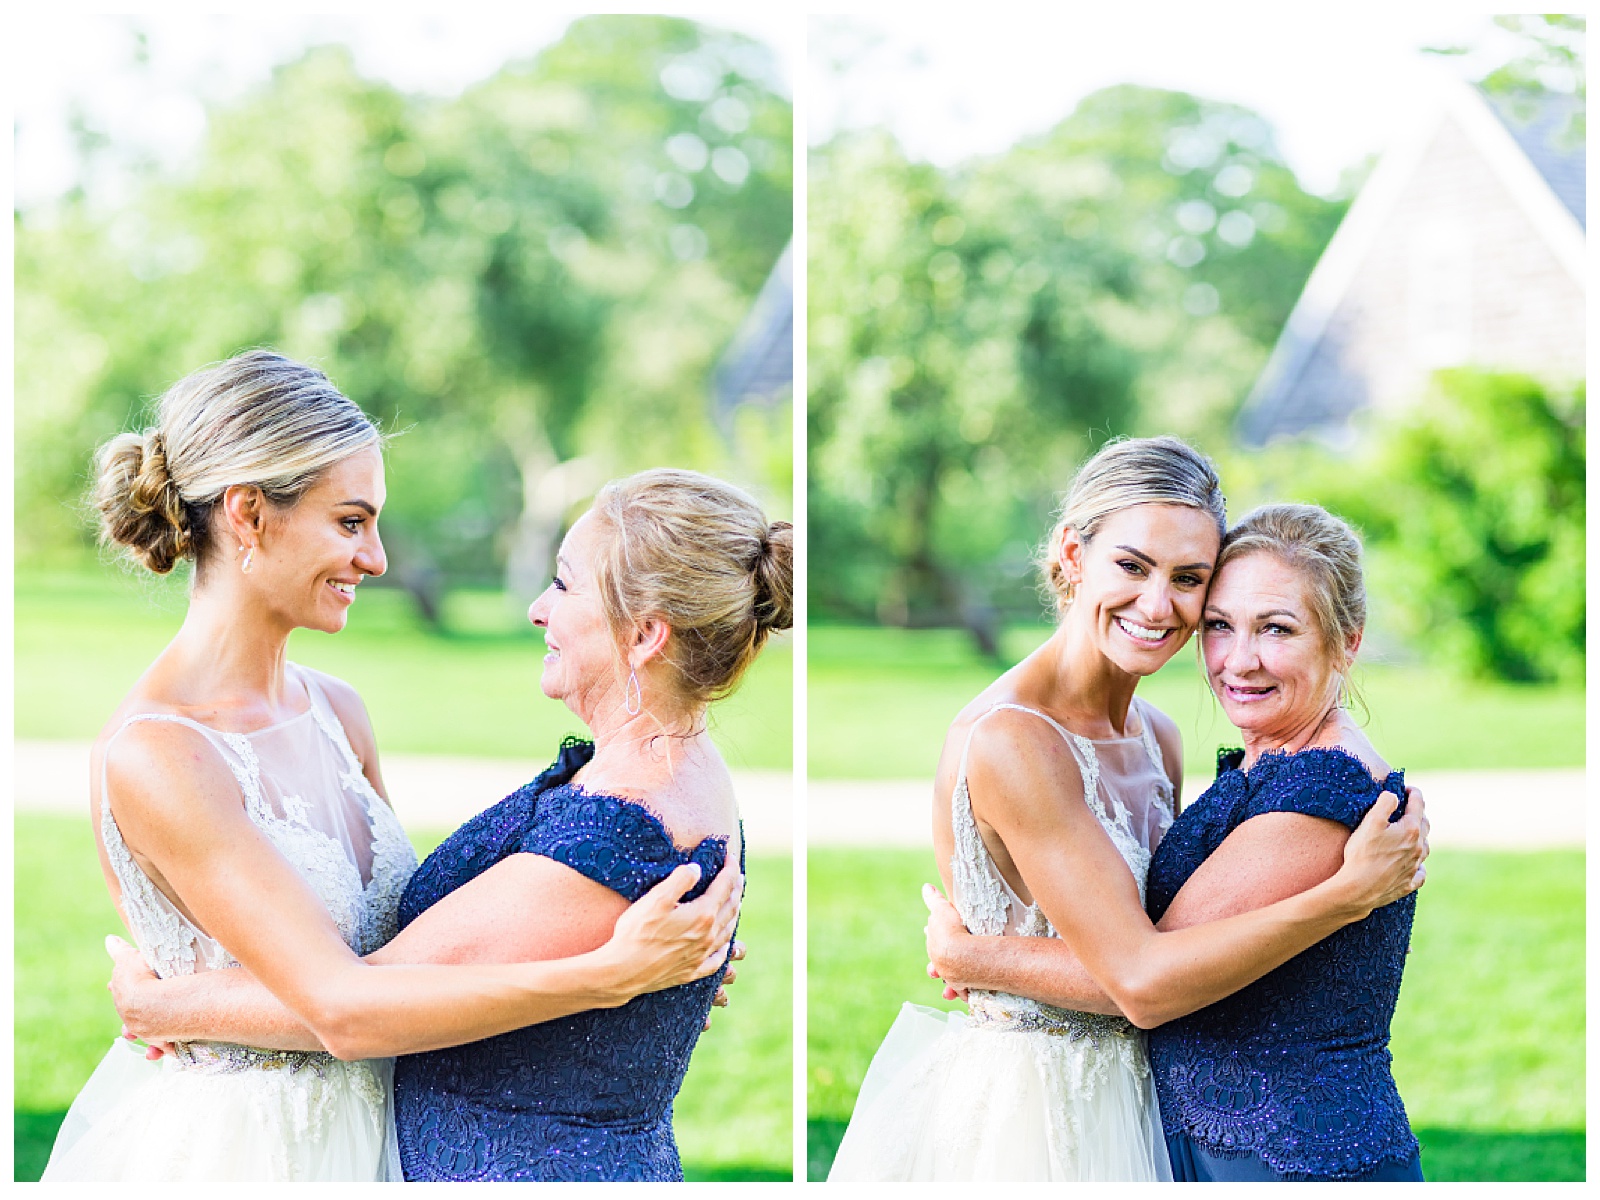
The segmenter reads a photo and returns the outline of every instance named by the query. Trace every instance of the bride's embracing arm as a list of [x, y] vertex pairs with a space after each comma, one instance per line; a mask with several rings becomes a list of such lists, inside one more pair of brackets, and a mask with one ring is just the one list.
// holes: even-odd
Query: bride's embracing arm
[[[1132, 873], [1085, 802], [1081, 776], [1066, 744], [1038, 719], [1002, 711], [987, 719], [973, 736], [967, 775], [976, 817], [997, 838], [1029, 892], [1107, 999], [1136, 1024], [1150, 1028], [1226, 997], [1338, 929], [1420, 886], [1426, 827], [1420, 805], [1408, 806], [1406, 818], [1390, 826], [1386, 821], [1398, 801], [1384, 793], [1343, 849], [1343, 864], [1333, 876], [1289, 898], [1191, 928], [1156, 930], [1146, 917]], [[983, 964], [982, 979], [966, 978], [961, 985], [992, 987], [1078, 1008], [1094, 997], [1042, 993], [1037, 984], [1043, 969], [1036, 960], [1021, 958]]]
[[[196, 1040], [223, 1041], [281, 1050], [323, 1050], [325, 1046], [308, 1024], [244, 969], [213, 971], [163, 980], [155, 976], [136, 949], [118, 937], [106, 939], [114, 970], [109, 986], [126, 1036], [156, 1044]], [[491, 878], [492, 871], [451, 894], [462, 901], [429, 909], [390, 943], [363, 960], [371, 965], [530, 962], [577, 941], [572, 925], [552, 938], [529, 926], [528, 911], [547, 911], [548, 896], [536, 896], [532, 887], [546, 873], [533, 864], [519, 862]], [[612, 943], [621, 960], [635, 964], [620, 984], [627, 998], [687, 982], [719, 967], [741, 896], [736, 868], [728, 866], [703, 896], [688, 904], [679, 901], [698, 881], [698, 869], [683, 866], [624, 911], [601, 941]], [[575, 995], [550, 997], [545, 1014], [527, 1025], [591, 1008]], [[745, 950], [735, 941], [731, 957], [742, 960]], [[726, 993], [719, 987], [715, 1005], [726, 1006]], [[708, 911], [715, 915], [710, 927], [703, 920]], [[691, 946], [687, 956], [673, 947]], [[734, 981], [731, 965], [725, 983]]]
[[[151, 875], [295, 1017], [301, 1029], [298, 1037], [281, 1013], [264, 1023], [297, 1049], [319, 1044], [340, 1058], [378, 1057], [461, 1044], [578, 1011], [620, 1005], [635, 995], [712, 973], [721, 965], [737, 913], [738, 872], [729, 866], [699, 901], [679, 907], [675, 902], [697, 882], [698, 868], [682, 868], [632, 909], [615, 894], [546, 859], [516, 854], [433, 908], [368, 962], [347, 948], [326, 909], [297, 872], [244, 814], [237, 785], [225, 764], [198, 735], [180, 725], [151, 723], [128, 730], [107, 753], [107, 796], [125, 841]], [[504, 956], [468, 963], [451, 950], [465, 936], [481, 952], [491, 943], [527, 957], [513, 962]], [[534, 929], [523, 917], [532, 894], [554, 905], [555, 918]], [[191, 977], [199, 987], [238, 987], [234, 971]], [[152, 1030], [162, 1040], [219, 1037], [213, 1030]], [[234, 1020], [260, 1012], [235, 994]]]

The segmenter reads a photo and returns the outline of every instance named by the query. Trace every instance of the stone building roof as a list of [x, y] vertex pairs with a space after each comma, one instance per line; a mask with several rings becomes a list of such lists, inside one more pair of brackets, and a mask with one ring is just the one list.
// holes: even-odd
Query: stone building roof
[[1565, 136], [1572, 108], [1561, 99], [1528, 117], [1462, 82], [1442, 83], [1436, 102], [1380, 161], [1325, 250], [1237, 420], [1236, 435], [1247, 446], [1286, 437], [1309, 436], [1337, 445], [1354, 442], [1368, 413], [1393, 411], [1417, 399], [1435, 368], [1468, 363], [1563, 377], [1581, 377], [1584, 370], [1584, 154], [1581, 140]]
[[1586, 155], [1581, 127], [1573, 120], [1583, 114], [1583, 103], [1574, 96], [1548, 94], [1536, 101], [1515, 98], [1490, 98], [1491, 107], [1534, 166], [1580, 225], [1586, 229]]
[[793, 295], [792, 246], [786, 247], [714, 372], [713, 388], [717, 418], [724, 421], [742, 403], [772, 403], [793, 391]]

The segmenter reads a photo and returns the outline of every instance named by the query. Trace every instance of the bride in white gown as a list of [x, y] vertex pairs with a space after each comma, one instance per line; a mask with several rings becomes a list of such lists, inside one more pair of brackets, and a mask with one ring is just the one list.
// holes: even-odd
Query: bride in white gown
[[[934, 840], [944, 882], [969, 931], [991, 935], [1064, 938], [1089, 974], [1080, 989], [1091, 1012], [1057, 1008], [1007, 993], [971, 991], [968, 1015], [905, 1005], [865, 1076], [828, 1180], [1168, 1180], [1171, 1176], [1142, 1030], [1194, 1010], [1236, 991], [1342, 926], [1418, 886], [1421, 805], [1390, 827], [1377, 806], [1346, 846], [1345, 866], [1323, 885], [1256, 911], [1175, 932], [1155, 931], [1143, 909], [1145, 877], [1153, 850], [1173, 818], [1181, 785], [1181, 747], [1174, 723], [1132, 694], [1139, 680], [1169, 661], [1196, 628], [1225, 523], [1220, 485], [1209, 462], [1176, 438], [1113, 442], [1088, 462], [1075, 481], [1044, 555], [1061, 622], [1047, 643], [989, 687], [956, 718], [947, 737], [935, 789]], [[1058, 977], [1046, 994], [1072, 992]]]
[[[126, 1041], [117, 1041], [79, 1095], [58, 1135], [45, 1179], [115, 1177], [265, 1180], [374, 1178], [389, 1128], [389, 1060], [341, 1061], [314, 1051], [273, 1051], [220, 1043], [184, 1043], [154, 1063]], [[369, 783], [315, 672], [288, 664], [289, 677], [303, 685], [312, 705], [302, 715], [251, 733], [222, 732], [180, 715], [133, 715], [107, 740], [105, 752], [139, 722], [169, 722], [190, 732], [195, 751], [214, 754], [237, 779], [246, 815], [324, 903], [342, 939], [359, 956], [376, 951], [396, 935], [398, 900], [418, 861], [398, 821]], [[110, 805], [102, 802], [99, 834], [126, 921], [150, 967], [163, 978], [239, 966], [222, 944], [201, 930], [143, 873], [122, 839]]]
[[[155, 430], [118, 436], [102, 451], [97, 499], [106, 534], [158, 574], [191, 557], [197, 571], [184, 626], [112, 716], [94, 749], [91, 804], [108, 888], [147, 963], [163, 977], [244, 967], [284, 1003], [324, 1049], [271, 1051], [215, 1042], [183, 1042], [156, 1062], [119, 1040], [68, 1111], [44, 1175], [45, 1180], [368, 1181], [391, 1177], [389, 1056], [462, 1044], [695, 979], [721, 968], [737, 907], [737, 871], [726, 871], [698, 902], [676, 906], [699, 872], [681, 867], [625, 913], [604, 946], [535, 963], [452, 964], [449, 916], [430, 909], [396, 937], [398, 902], [417, 860], [384, 796], [370, 724], [357, 694], [341, 682], [285, 661], [292, 629], [341, 630], [359, 582], [386, 567], [376, 523], [385, 493], [378, 431], [318, 370], [257, 350], [181, 380], [163, 397]], [[455, 893], [457, 904], [515, 911], [527, 883], [494, 870]]]

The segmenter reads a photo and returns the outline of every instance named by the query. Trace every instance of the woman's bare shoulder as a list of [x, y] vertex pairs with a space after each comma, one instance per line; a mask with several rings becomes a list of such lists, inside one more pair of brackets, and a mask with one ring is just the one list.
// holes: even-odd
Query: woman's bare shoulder
[[1376, 780], [1383, 781], [1391, 772], [1392, 768], [1374, 746], [1365, 733], [1350, 721], [1341, 722], [1336, 739], [1331, 745], [1348, 753], [1361, 761]]
[[706, 837], [722, 837], [736, 843], [741, 822], [733, 775], [714, 745], [700, 746], [665, 772], [647, 768], [636, 772], [614, 767], [579, 781], [580, 787], [633, 803], [655, 815], [678, 846], [694, 846]]
[[144, 712], [135, 712], [96, 742], [91, 758], [93, 770], [92, 792], [99, 802], [111, 803], [125, 837], [131, 838], [151, 827], [178, 829], [214, 807], [219, 813], [237, 808], [239, 786], [232, 769], [203, 730], [184, 720], [137, 719], [142, 716], [177, 716]]

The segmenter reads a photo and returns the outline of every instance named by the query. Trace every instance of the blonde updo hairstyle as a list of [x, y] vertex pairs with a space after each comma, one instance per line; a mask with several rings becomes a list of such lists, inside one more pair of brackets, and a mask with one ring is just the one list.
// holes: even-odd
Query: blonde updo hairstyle
[[730, 694], [772, 632], [791, 628], [793, 619], [793, 527], [785, 521], [768, 522], [757, 503], [738, 487], [693, 471], [656, 468], [605, 485], [591, 508], [604, 533], [593, 567], [606, 618], [619, 647], [640, 624], [652, 618], [664, 621], [672, 631], [663, 654], [675, 677], [676, 702], [693, 709]]
[[1220, 538], [1226, 530], [1225, 500], [1215, 468], [1207, 457], [1176, 437], [1162, 436], [1152, 438], [1120, 439], [1107, 443], [1079, 470], [1063, 502], [1051, 534], [1037, 554], [1045, 590], [1054, 603], [1058, 617], [1064, 616], [1073, 599], [1074, 585], [1067, 581], [1059, 555], [1062, 533], [1071, 527], [1087, 545], [1107, 517], [1121, 510], [1143, 504], [1183, 505], [1204, 511], [1214, 518]]
[[1341, 679], [1343, 692], [1351, 693], [1349, 642], [1364, 631], [1367, 612], [1360, 539], [1346, 522], [1316, 505], [1280, 503], [1257, 507], [1225, 534], [1215, 573], [1219, 575], [1228, 562], [1254, 554], [1271, 554], [1296, 571], [1304, 581], [1306, 598], [1323, 647]]
[[329, 467], [383, 439], [371, 420], [320, 371], [267, 350], [253, 350], [190, 374], [172, 386], [158, 401], [155, 425], [140, 433], [123, 433], [99, 449], [93, 501], [100, 514], [101, 542], [121, 544], [150, 571], [163, 575], [186, 557], [203, 569], [212, 552], [213, 513], [227, 489], [235, 485], [257, 486], [275, 507], [291, 507]]

